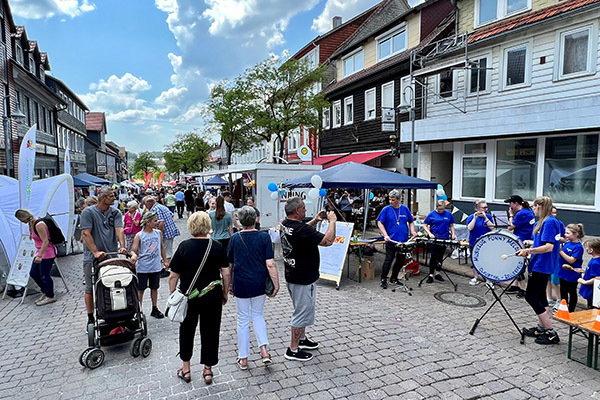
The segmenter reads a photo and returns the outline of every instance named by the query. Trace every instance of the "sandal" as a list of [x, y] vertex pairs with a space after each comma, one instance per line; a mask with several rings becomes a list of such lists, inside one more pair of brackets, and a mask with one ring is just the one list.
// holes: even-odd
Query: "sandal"
[[213, 380], [213, 378], [212, 367], [206, 367], [205, 365], [203, 372], [203, 377], [206, 385], [208, 385], [212, 384]]
[[262, 357], [262, 362], [264, 365], [268, 365], [272, 363], [272, 360], [270, 355], [266, 355], [268, 356]]
[[192, 382], [191, 381], [191, 374], [190, 376], [191, 371], [187, 370], [189, 371], [184, 372], [182, 368], [179, 368], [177, 371], [177, 376], [185, 382], [188, 383]]
[[248, 367], [247, 360], [245, 365], [243, 364], [242, 363], [242, 359], [240, 358], [236, 358], [236, 363], [241, 370], [247, 370], [248, 368]]

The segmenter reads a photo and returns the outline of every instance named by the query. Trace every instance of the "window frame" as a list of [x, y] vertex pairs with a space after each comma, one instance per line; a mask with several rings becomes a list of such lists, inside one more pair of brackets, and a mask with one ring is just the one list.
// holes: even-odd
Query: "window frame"
[[[554, 63], [555, 69], [554, 74], [554, 78], [556, 81], [581, 77], [593, 74], [596, 72], [596, 57], [595, 57], [597, 50], [597, 34], [596, 23], [589, 24], [570, 27], [570, 29], [557, 32], [555, 47], [555, 60], [558, 61]], [[565, 38], [567, 35], [576, 33], [585, 30], [589, 31], [588, 32], [587, 65], [585, 70], [569, 74], [563, 74], [564, 62], [564, 50]]]
[[[345, 98], [344, 99], [343, 120], [343, 124], [345, 125], [349, 125], [353, 124], [354, 110], [353, 97], [352, 95]], [[348, 114], [347, 110], [348, 106], [351, 106], [352, 112]]]
[[[532, 52], [533, 46], [532, 39], [526, 41], [508, 45], [502, 48], [501, 57], [501, 78], [499, 84], [499, 91], [505, 91], [523, 88], [531, 86], [532, 62]], [[508, 69], [507, 70], [508, 54], [511, 50], [517, 49], [524, 46], [526, 51], [525, 61], [524, 82], [519, 84], [507, 85], [506, 81]]]
[[[342, 74], [344, 78], [352, 75], [364, 69], [364, 52], [362, 47], [359, 47], [359, 48], [350, 53], [342, 58]], [[362, 54], [363, 60], [363, 65], [361, 69], [357, 70], [355, 66], [355, 62], [354, 58], [359, 54]], [[349, 58], [353, 58], [353, 70], [351, 73], [347, 73], [346, 68], [346, 60], [351, 59]]]
[[[376, 46], [376, 52], [377, 62], [384, 60], [404, 51], [408, 48], [408, 25], [406, 22], [402, 22], [402, 23], [378, 36], [375, 38]], [[404, 32], [404, 43], [403, 48], [397, 51], [394, 51], [393, 40], [394, 37], [402, 31]], [[380, 53], [380, 44], [384, 42], [389, 39], [391, 40], [390, 46], [390, 52], [387, 56], [382, 57]]]
[[[325, 129], [330, 129], [331, 125], [331, 111], [330, 107], [325, 107], [327, 108], [323, 108], [322, 113], [322, 128]], [[327, 123], [324, 122], [328, 121], [327, 122]]]
[[[364, 121], [376, 119], [377, 114], [376, 111], [376, 88], [374, 87], [369, 89], [364, 92], [365, 114]], [[372, 100], [373, 108], [371, 109], [368, 108], [368, 103], [367, 99], [369, 95], [372, 95], [373, 101]], [[371, 111], [372, 109], [373, 115], [369, 117], [369, 111]]]
[[[342, 126], [341, 100], [337, 100], [333, 102], [332, 111], [332, 127], [334, 128], [338, 128]], [[340, 117], [339, 122], [336, 122], [336, 114], [335, 109], [339, 107], [339, 113]]]
[[[478, 140], [476, 141], [470, 141], [460, 142], [460, 155], [459, 159], [460, 165], [460, 198], [472, 200], [476, 199], [487, 198], [488, 182], [488, 171], [491, 165], [492, 159], [489, 154], [491, 146], [488, 140]], [[485, 159], [484, 191], [484, 195], [475, 197], [464, 195], [464, 159], [483, 158]], [[485, 151], [478, 153], [466, 153], [465, 149], [467, 145], [477, 145], [482, 143], [485, 147]]]
[[[385, 83], [381, 85], [381, 108], [384, 109], [394, 108], [394, 92], [395, 86], [394, 88], [395, 83], [394, 81], [390, 81]], [[392, 97], [392, 103], [389, 107], [384, 104], [384, 92], [386, 87], [391, 87]]]
[[481, 8], [480, 4], [482, 0], [474, 0], [474, 28], [476, 28], [490, 24], [494, 23], [500, 20], [517, 15], [521, 13], [527, 12], [532, 10], [532, 0], [527, 0], [527, 5], [525, 8], [509, 13], [507, 11], [508, 7], [507, 2], [510, 0], [497, 0], [496, 17], [488, 21], [480, 22], [479, 17]]
[[439, 95], [435, 96], [435, 103], [442, 103], [446, 101], [453, 100], [457, 100], [458, 88], [458, 71], [454, 69], [450, 68], [452, 75], [452, 85], [451, 94], [448, 96], [442, 96], [442, 93], [440, 89], [441, 79], [441, 71], [435, 75], [435, 91]]
[[467, 96], [477, 96], [478, 92], [479, 95], [491, 93], [492, 75], [493, 69], [492, 71], [491, 66], [493, 61], [491, 53], [488, 53], [480, 56], [474, 56], [478, 61], [482, 59], [486, 59], [486, 70], [485, 83], [486, 87], [485, 90], [480, 90], [479, 92], [475, 91], [471, 91], [472, 82], [472, 78], [471, 69], [467, 74]]

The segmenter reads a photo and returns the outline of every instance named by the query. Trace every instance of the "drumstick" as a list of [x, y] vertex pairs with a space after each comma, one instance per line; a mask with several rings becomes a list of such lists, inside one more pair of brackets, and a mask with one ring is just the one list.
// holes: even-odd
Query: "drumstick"
[[509, 255], [501, 255], [501, 257], [504, 261], [505, 260], [510, 257], [517, 256], [517, 254], [513, 254]]

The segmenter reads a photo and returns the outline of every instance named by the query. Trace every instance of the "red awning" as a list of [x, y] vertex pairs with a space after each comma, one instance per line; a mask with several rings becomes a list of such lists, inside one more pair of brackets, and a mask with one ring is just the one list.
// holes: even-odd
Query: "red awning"
[[355, 153], [346, 155], [330, 161], [323, 165], [324, 169], [332, 167], [343, 163], [350, 162], [350, 161], [362, 164], [369, 161], [377, 158], [389, 153], [389, 150], [385, 150], [383, 151], [379, 151], [360, 153]]
[[326, 155], [318, 157], [316, 157], [313, 161], [313, 165], [324, 165], [328, 163], [332, 162], [349, 154], [338, 154], [336, 155]]

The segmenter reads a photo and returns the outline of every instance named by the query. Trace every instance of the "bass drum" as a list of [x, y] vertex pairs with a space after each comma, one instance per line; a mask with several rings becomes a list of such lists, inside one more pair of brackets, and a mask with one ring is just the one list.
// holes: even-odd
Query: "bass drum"
[[[472, 249], [472, 264], [479, 274], [488, 280], [495, 282], [511, 281], [520, 274], [524, 267], [525, 261], [524, 257], [513, 256], [517, 251], [524, 248], [523, 244], [519, 237], [509, 231], [503, 230], [497, 230], [487, 233], [478, 239]], [[503, 258], [502, 255], [507, 255], [511, 257]]]

